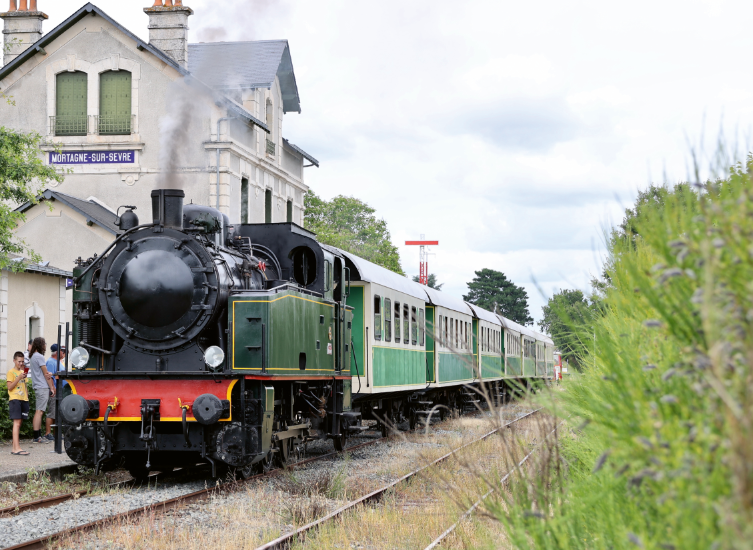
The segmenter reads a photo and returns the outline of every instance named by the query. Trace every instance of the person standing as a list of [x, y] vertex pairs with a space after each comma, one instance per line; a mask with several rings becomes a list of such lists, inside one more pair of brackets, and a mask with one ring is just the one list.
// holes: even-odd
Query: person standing
[[32, 386], [36, 395], [35, 414], [33, 418], [33, 442], [38, 443], [49, 443], [50, 440], [41, 436], [41, 427], [42, 417], [47, 408], [48, 403], [55, 394], [55, 389], [52, 380], [52, 375], [47, 372], [46, 363], [44, 356], [46, 349], [46, 343], [44, 337], [38, 337], [33, 340], [30, 352], [30, 370], [32, 381]]
[[9, 398], [9, 417], [13, 421], [12, 436], [12, 449], [11, 454], [21, 456], [28, 456], [30, 453], [20, 448], [20, 429], [23, 421], [28, 419], [29, 411], [28, 393], [26, 385], [26, 381], [27, 375], [25, 371], [24, 363], [25, 357], [23, 352], [16, 351], [13, 358], [14, 365], [7, 374], [7, 383]]
[[[60, 358], [60, 366], [61, 370], [65, 370], [64, 364], [66, 357], [66, 349], [62, 345], [59, 351], [57, 343], [51, 345], [50, 349], [51, 353], [51, 357], [47, 360], [46, 365], [47, 372], [52, 375], [52, 382], [54, 387], [57, 388], [56, 377], [58, 370], [58, 355]], [[48, 404], [46, 422], [46, 432], [44, 437], [50, 441], [54, 441], [54, 437], [51, 432], [51, 426], [56, 417], [56, 399], [50, 399]], [[67, 381], [63, 380], [62, 395], [66, 396], [66, 390], [70, 393]]]

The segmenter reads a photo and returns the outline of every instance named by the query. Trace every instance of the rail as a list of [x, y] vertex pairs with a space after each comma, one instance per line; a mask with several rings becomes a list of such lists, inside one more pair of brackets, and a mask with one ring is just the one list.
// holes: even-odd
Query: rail
[[[142, 515], [152, 512], [163, 512], [186, 504], [210, 498], [217, 488], [213, 486], [208, 488], [174, 498], [103, 518], [50, 535], [21, 543], [3, 550], [28, 550], [45, 549], [53, 542], [67, 536], [78, 533], [84, 533], [120, 520]], [[280, 474], [284, 470], [276, 469], [268, 472], [252, 476], [245, 480], [239, 480], [220, 486], [225, 490], [235, 490], [255, 480]], [[26, 504], [26, 511], [36, 508], [28, 508], [34, 504], [41, 508], [64, 502], [78, 497], [78, 492]], [[309, 463], [338, 455], [337, 450], [326, 454], [306, 459], [289, 465], [288, 468], [296, 468]], [[351, 451], [380, 442], [387, 438], [380, 438], [346, 448], [345, 451]], [[56, 500], [56, 502], [44, 503], [44, 501]]]
[[[459, 519], [423, 550], [432, 550], [439, 547], [444, 540], [459, 526], [461, 522], [472, 514], [492, 493], [496, 491], [496, 487], [493, 487], [483, 495], [467, 510], [461, 515]], [[538, 450], [539, 446], [535, 446], [517, 465], [515, 469], [509, 472], [498, 481], [500, 486], [512, 476], [512, 474], [519, 470], [528, 459]], [[563, 420], [559, 425], [554, 428], [546, 437], [551, 436], [564, 422]]]
[[256, 550], [278, 550], [290, 548], [296, 540], [303, 542], [307, 533], [319, 527], [325, 523], [337, 517], [361, 504], [367, 503], [379, 499], [385, 493], [394, 487], [414, 477], [424, 471], [446, 460], [467, 447], [484, 440], [505, 428], [542, 410], [539, 408], [515, 419], [510, 422], [491, 431], [474, 440], [463, 445], [428, 464], [417, 469], [388, 484], [381, 488], [346, 504], [323, 517], [256, 548]]

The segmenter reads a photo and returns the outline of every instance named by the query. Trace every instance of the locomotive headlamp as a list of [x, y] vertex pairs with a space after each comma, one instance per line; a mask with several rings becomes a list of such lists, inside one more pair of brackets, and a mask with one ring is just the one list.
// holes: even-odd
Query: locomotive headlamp
[[72, 350], [70, 356], [70, 360], [73, 367], [77, 369], [83, 369], [88, 364], [90, 356], [88, 351], [82, 347], [77, 347]]
[[211, 346], [207, 348], [204, 354], [204, 358], [205, 362], [211, 369], [215, 369], [221, 366], [225, 358], [225, 354], [221, 348], [217, 346]]

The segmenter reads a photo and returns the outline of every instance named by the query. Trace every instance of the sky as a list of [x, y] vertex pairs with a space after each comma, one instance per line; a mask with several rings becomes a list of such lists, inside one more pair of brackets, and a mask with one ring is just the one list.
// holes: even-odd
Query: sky
[[[577, 0], [540, 2], [419, 0], [183, 0], [195, 13], [190, 20], [190, 41], [288, 39], [303, 111], [284, 116], [283, 135], [319, 160], [322, 167], [306, 169], [305, 182], [326, 200], [341, 194], [357, 197], [372, 206], [387, 222], [407, 274], [418, 274], [418, 249], [402, 245], [421, 236], [440, 241], [428, 263], [446, 291], [461, 297], [477, 269], [497, 269], [528, 291], [531, 315], [538, 321], [549, 295], [567, 287], [588, 291], [590, 278], [601, 271], [604, 229], [619, 222], [639, 191], [650, 184], [691, 180], [691, 151], [695, 151], [704, 177], [720, 164], [711, 158], [719, 141], [725, 142], [729, 158], [744, 158], [753, 128], [753, 74], [748, 65], [753, 2], [725, 0], [638, 0], [628, 3]], [[147, 17], [142, 11], [151, 1], [98, 0], [95, 4], [140, 37], [148, 38]], [[81, 0], [39, 0], [39, 7], [49, 15], [46, 32], [84, 4]]]

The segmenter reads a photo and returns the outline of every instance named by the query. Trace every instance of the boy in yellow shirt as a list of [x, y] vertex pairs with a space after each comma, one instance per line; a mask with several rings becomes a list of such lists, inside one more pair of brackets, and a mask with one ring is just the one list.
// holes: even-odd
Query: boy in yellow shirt
[[24, 355], [21, 351], [14, 354], [14, 368], [10, 369], [7, 375], [7, 382], [9, 397], [10, 418], [13, 422], [12, 438], [13, 437], [12, 450], [11, 454], [21, 456], [29, 456], [28, 452], [20, 448], [20, 430], [23, 420], [28, 419], [29, 411], [28, 393], [26, 385], [26, 380], [27, 376], [24, 366]]

